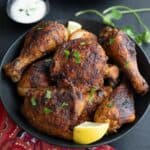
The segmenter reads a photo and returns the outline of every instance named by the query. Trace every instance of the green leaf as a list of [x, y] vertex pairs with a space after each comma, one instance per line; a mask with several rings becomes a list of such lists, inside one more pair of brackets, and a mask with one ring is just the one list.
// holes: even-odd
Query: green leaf
[[122, 31], [132, 38], [135, 39], [135, 33], [132, 27], [130, 26], [124, 26], [122, 29]]
[[45, 97], [45, 98], [50, 99], [52, 95], [52, 92], [50, 90], [46, 90]]
[[129, 60], [128, 62], [127, 60], [124, 65], [125, 68], [128, 69], [130, 64]]
[[33, 96], [31, 99], [31, 102], [32, 106], [36, 106], [37, 105], [36, 100]]
[[66, 58], [67, 59], [68, 59], [70, 55], [70, 51], [66, 49], [65, 51], [64, 49], [64, 54]]
[[49, 113], [53, 112], [50, 108], [46, 107], [44, 109], [44, 113], [48, 114]]
[[93, 104], [92, 103], [94, 97], [94, 93], [95, 93], [97, 89], [94, 87], [90, 90], [89, 97], [89, 101], [88, 99], [89, 103]]
[[136, 35], [135, 36], [135, 40], [137, 44], [142, 45], [143, 41], [143, 33], [141, 33]]
[[111, 18], [116, 20], [120, 20], [122, 18], [122, 14], [119, 10], [115, 9], [110, 12], [111, 14]]
[[74, 51], [73, 53], [74, 59], [75, 57], [75, 62], [77, 63], [81, 63], [80, 54], [78, 51]]
[[113, 44], [115, 40], [114, 38], [110, 38], [109, 41], [109, 45]]
[[150, 31], [148, 30], [144, 32], [143, 35], [143, 41], [147, 43], [150, 43]]
[[113, 24], [112, 20], [120, 20], [122, 17], [122, 15], [120, 11], [115, 9], [113, 10], [109, 13], [107, 14], [103, 17], [103, 21], [104, 23], [109, 25], [114, 26], [114, 22]]
[[111, 19], [109, 15], [105, 15], [103, 18], [103, 23], [109, 25], [114, 26], [114, 24]]
[[107, 106], [108, 108], [112, 108], [114, 106], [113, 103], [108, 103]]
[[68, 105], [68, 103], [64, 102], [63, 102], [60, 107], [63, 108], [67, 107]]

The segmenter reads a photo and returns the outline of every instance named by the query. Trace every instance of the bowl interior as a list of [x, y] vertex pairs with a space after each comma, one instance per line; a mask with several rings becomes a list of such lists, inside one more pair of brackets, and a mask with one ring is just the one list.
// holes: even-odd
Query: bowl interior
[[[136, 115], [137, 117], [135, 122], [130, 124], [125, 125], [119, 129], [117, 133], [110, 135], [106, 136], [99, 141], [96, 142], [89, 145], [80, 145], [73, 142], [50, 136], [42, 133], [31, 127], [20, 113], [20, 106], [22, 102], [22, 98], [18, 96], [17, 92], [16, 91], [16, 85], [11, 82], [5, 75], [2, 68], [3, 65], [9, 62], [16, 57], [21, 49], [21, 46], [23, 42], [24, 37], [24, 33], [22, 36], [17, 39], [9, 49], [3, 58], [0, 68], [0, 89], [1, 99], [4, 105], [4, 106], [13, 120], [22, 128], [34, 136], [40, 139], [44, 140], [49, 143], [62, 146], [65, 147], [77, 148], [90, 147], [97, 146], [103, 144], [109, 143], [121, 137], [127, 133], [132, 129], [133, 129], [139, 120], [141, 120], [148, 109], [149, 102], [148, 104], [148, 102], [150, 97], [150, 93], [144, 96], [140, 96], [135, 94], [135, 101]], [[139, 67], [141, 72], [148, 82], [150, 85], [150, 64], [143, 51], [141, 48], [137, 46], [137, 58]], [[100, 22], [88, 20], [83, 20], [77, 19], [75, 20], [82, 24], [84, 28], [96, 34], [98, 34], [100, 30], [103, 26]], [[67, 20], [59, 20], [57, 21], [66, 24]]]

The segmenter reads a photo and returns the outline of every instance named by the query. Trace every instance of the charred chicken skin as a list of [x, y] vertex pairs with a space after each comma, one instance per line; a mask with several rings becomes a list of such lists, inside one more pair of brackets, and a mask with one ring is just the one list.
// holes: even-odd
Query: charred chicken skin
[[110, 133], [115, 132], [117, 132], [117, 128], [118, 130], [122, 125], [126, 123], [130, 123], [134, 121], [135, 119], [135, 111], [133, 93], [131, 87], [126, 83], [121, 83], [112, 93], [110, 96], [110, 98], [103, 100], [103, 101], [96, 111], [94, 119], [97, 122], [109, 122], [110, 124], [109, 131]]
[[103, 49], [97, 42], [91, 40], [79, 39], [75, 39], [77, 40], [72, 40], [65, 43], [57, 50], [54, 56], [52, 66], [50, 69], [51, 75], [51, 79], [56, 82], [57, 82], [57, 86], [62, 87], [73, 85], [82, 91], [88, 91], [95, 86], [98, 90], [99, 89], [103, 86], [104, 78], [104, 72], [107, 60], [107, 55], [106, 57], [105, 52]]
[[45, 133], [55, 136], [70, 140], [72, 140], [73, 136], [73, 127], [78, 124], [88, 120], [92, 121], [94, 116], [90, 117], [95, 111], [98, 105], [100, 104], [104, 97], [107, 97], [110, 92], [111, 88], [107, 87], [100, 91], [96, 91], [92, 92], [92, 94], [88, 92], [83, 94], [83, 93], [74, 87], [65, 89], [61, 88], [51, 87], [47, 87], [49, 88], [38, 88], [29, 92], [28, 93], [25, 98], [24, 103], [22, 106], [22, 112], [25, 117], [32, 126]]
[[[130, 81], [137, 93], [146, 93], [148, 90], [148, 84], [139, 72], [136, 59], [135, 45], [123, 32], [117, 29], [109, 27], [104, 28], [100, 34], [100, 45], [97, 40], [97, 36], [90, 32], [83, 29], [78, 30], [69, 35], [67, 30], [63, 25], [56, 22], [48, 21], [47, 22], [43, 22], [34, 27], [27, 33], [20, 55], [10, 63], [5, 65], [4, 69], [7, 75], [11, 78], [13, 82], [17, 82], [17, 87], [19, 95], [23, 96], [24, 100], [21, 109], [22, 112], [27, 121], [35, 128], [44, 133], [69, 140], [73, 140], [73, 128], [77, 125], [85, 121], [106, 122], [110, 123], [109, 132], [110, 133], [116, 132], [123, 124], [133, 122], [135, 119], [135, 114], [134, 101], [132, 89], [128, 83], [129, 82], [120, 82], [120, 68], [122, 69]], [[51, 52], [55, 52], [51, 59], [45, 59], [45, 56]], [[113, 63], [109, 65], [108, 61]], [[106, 84], [108, 80], [110, 84]], [[116, 86], [114, 88], [111, 83]], [[113, 64], [115, 62], [118, 64]], [[109, 56], [110, 61], [108, 59]]]
[[100, 33], [100, 42], [105, 49], [106, 50], [106, 54], [116, 62], [122, 68], [124, 72], [127, 76], [131, 83], [137, 93], [146, 94], [149, 88], [149, 87], [146, 81], [140, 73], [138, 68], [136, 56], [136, 51], [134, 42], [122, 31], [118, 29], [110, 27], [105, 27]]
[[54, 51], [58, 45], [62, 44], [63, 42], [67, 41], [68, 37], [68, 33], [66, 28], [63, 25], [56, 22], [49, 21], [47, 22], [42, 22], [40, 23], [36, 26], [31, 29], [27, 34], [24, 42], [23, 47], [20, 54], [15, 60], [10, 63], [5, 65], [4, 68], [5, 71], [7, 75], [11, 78], [13, 82], [18, 82], [21, 78], [23, 72], [26, 67], [33, 62], [38, 59], [50, 52]]
[[49, 72], [48, 71], [51, 64], [51, 59], [43, 59], [45, 60], [41, 60], [36, 62], [29, 67], [27, 71], [25, 71], [23, 75], [22, 76], [22, 77], [18, 83], [17, 88], [19, 95], [24, 96], [31, 90], [37, 88], [43, 88], [41, 87], [45, 88], [49, 86], [50, 84], [49, 76]]

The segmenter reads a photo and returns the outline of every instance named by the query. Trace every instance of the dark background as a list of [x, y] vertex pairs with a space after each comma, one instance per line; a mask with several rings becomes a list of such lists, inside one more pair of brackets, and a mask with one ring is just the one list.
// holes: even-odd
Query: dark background
[[[46, 19], [56, 20], [57, 19], [65, 18], [69, 19], [73, 17], [75, 12], [84, 9], [88, 9], [90, 8], [102, 10], [113, 5], [124, 5], [135, 8], [139, 8], [150, 7], [150, 0], [50, 0], [50, 11], [48, 15], [47, 14]], [[114, 146], [119, 150], [150, 150], [150, 109], [148, 113], [145, 117], [141, 122], [134, 130], [124, 137], [113, 143], [110, 144]], [[14, 41], [16, 39], [33, 25], [24, 25], [18, 24], [12, 21], [7, 17], [6, 12], [6, 0], [0, 0], [0, 61], [7, 50]], [[141, 31], [142, 29], [134, 18], [134, 17], [126, 15], [118, 24], [119, 25], [133, 25], [137, 31]], [[144, 22], [150, 27], [150, 12], [148, 13], [142, 13], [140, 14]], [[144, 44], [143, 47], [149, 59], [150, 59], [150, 45], [149, 45]], [[94, 19], [99, 20], [99, 18], [93, 15], [84, 15], [82, 18]]]

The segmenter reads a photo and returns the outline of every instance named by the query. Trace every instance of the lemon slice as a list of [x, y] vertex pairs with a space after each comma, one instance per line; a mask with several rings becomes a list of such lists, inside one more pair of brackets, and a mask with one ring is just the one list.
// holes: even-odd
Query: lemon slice
[[76, 31], [82, 28], [82, 25], [77, 22], [73, 21], [68, 21], [68, 25], [67, 28], [69, 32], [69, 34], [71, 34]]
[[79, 125], [74, 127], [73, 134], [73, 138], [74, 142], [81, 144], [89, 144], [94, 142], [102, 138], [106, 133], [109, 127], [109, 123], [101, 123], [89, 122], [85, 122]]

